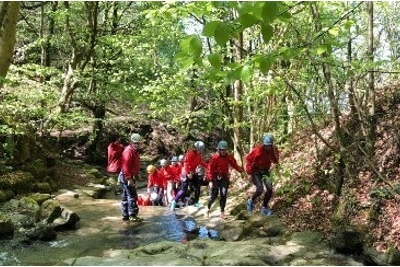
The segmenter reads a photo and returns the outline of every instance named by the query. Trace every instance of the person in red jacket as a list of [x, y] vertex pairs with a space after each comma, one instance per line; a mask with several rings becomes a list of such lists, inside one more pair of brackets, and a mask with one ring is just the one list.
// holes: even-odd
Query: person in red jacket
[[124, 147], [119, 136], [114, 137], [114, 141], [109, 144], [107, 148], [107, 160], [108, 158], [107, 167], [107, 172], [114, 174], [116, 174], [120, 172], [121, 166], [121, 158]]
[[261, 212], [268, 216], [272, 215], [272, 211], [269, 209], [268, 204], [272, 196], [273, 190], [271, 181], [269, 180], [270, 172], [270, 168], [272, 163], [279, 165], [279, 151], [277, 147], [273, 142], [273, 137], [270, 135], [265, 135], [263, 139], [263, 143], [253, 148], [251, 152], [246, 155], [245, 162], [246, 160], [245, 166], [249, 181], [253, 183], [256, 187], [256, 190], [252, 197], [247, 200], [247, 210], [251, 212], [254, 208], [254, 204], [257, 198], [262, 195], [263, 191], [263, 187], [265, 184], [266, 190], [263, 201], [263, 206]]
[[[113, 139], [114, 141], [109, 144], [107, 148], [107, 166], [106, 170], [108, 173], [115, 174], [119, 174], [119, 173], [121, 169], [121, 159], [122, 153], [124, 149], [124, 145], [121, 143], [121, 139], [117, 134]], [[121, 192], [117, 189], [119, 185], [117, 181], [117, 186], [115, 189], [115, 195], [117, 195]], [[115, 177], [118, 179], [118, 176]]]
[[121, 212], [124, 220], [135, 221], [142, 221], [142, 219], [137, 216], [139, 212], [138, 203], [137, 204], [138, 197], [136, 189], [136, 182], [139, 178], [140, 168], [140, 156], [138, 150], [140, 148], [141, 136], [135, 132], [131, 137], [131, 141], [129, 145], [125, 148], [122, 154], [121, 161], [121, 171], [119, 175], [119, 180], [122, 185], [122, 193]]
[[180, 176], [182, 168], [178, 161], [178, 157], [177, 156], [173, 156], [171, 160], [171, 168], [174, 176], [173, 179], [173, 195], [175, 196], [178, 190], [180, 181]]
[[228, 145], [226, 141], [223, 140], [218, 143], [217, 152], [213, 154], [208, 165], [207, 174], [207, 179], [211, 188], [211, 192], [210, 197], [208, 201], [207, 208], [207, 217], [209, 217], [211, 207], [220, 192], [220, 211], [221, 209], [220, 217], [225, 220], [225, 215], [224, 213], [230, 181], [229, 176], [229, 170], [230, 166], [239, 172], [243, 172], [245, 170], [240, 166], [238, 164], [233, 155], [228, 152]]
[[202, 154], [205, 150], [205, 144], [201, 141], [196, 141], [193, 149], [189, 150], [186, 154], [184, 159], [184, 163], [182, 172], [187, 178], [189, 182], [189, 187], [193, 188], [194, 193], [194, 197], [193, 201], [195, 206], [200, 208], [203, 206], [199, 201], [200, 196], [201, 182], [200, 178], [196, 172], [197, 167], [200, 165], [206, 168], [208, 164], [204, 162], [202, 158]]
[[166, 159], [162, 159], [161, 158], [160, 163], [161, 168], [159, 170], [159, 175], [162, 177], [163, 181], [165, 195], [166, 207], [170, 204], [173, 199], [174, 195], [173, 189], [174, 175], [173, 171], [171, 167]]
[[164, 183], [163, 178], [158, 172], [157, 168], [153, 165], [148, 165], [147, 170], [148, 176], [147, 191], [151, 196], [152, 205], [155, 206], [162, 206], [163, 204], [162, 197], [163, 199], [164, 191]]

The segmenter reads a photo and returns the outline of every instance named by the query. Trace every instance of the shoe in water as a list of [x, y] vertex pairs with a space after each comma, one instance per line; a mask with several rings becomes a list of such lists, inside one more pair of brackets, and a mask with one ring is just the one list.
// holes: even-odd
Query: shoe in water
[[128, 221], [129, 219], [129, 217], [127, 216], [125, 216], [123, 217], [122, 218], [123, 221]]
[[265, 214], [263, 215], [271, 216], [272, 215], [272, 211], [269, 209], [264, 207], [263, 209], [262, 207], [261, 213]]
[[176, 201], [173, 200], [170, 205], [171, 209], [171, 211], [174, 211], [176, 207]]
[[194, 206], [198, 208], [202, 208], [204, 206], [199, 202], [197, 202], [197, 204], [196, 202]]
[[129, 219], [129, 221], [134, 222], [142, 222], [143, 220], [143, 219], [136, 216], [130, 216]]
[[254, 208], [254, 204], [252, 199], [248, 199], [247, 202], [247, 211], [252, 212]]

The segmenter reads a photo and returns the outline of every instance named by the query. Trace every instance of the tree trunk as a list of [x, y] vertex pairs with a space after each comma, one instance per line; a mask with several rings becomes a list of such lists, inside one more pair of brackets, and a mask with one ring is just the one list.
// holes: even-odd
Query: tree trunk
[[[234, 154], [235, 158], [240, 160], [240, 162], [243, 162], [243, 157], [244, 153], [242, 145], [242, 132], [243, 112], [243, 108], [241, 103], [242, 99], [243, 89], [243, 84], [241, 80], [234, 81], [234, 103], [235, 101], [234, 108], [233, 117], [234, 123], [233, 130], [234, 136], [233, 140], [234, 144]], [[243, 33], [240, 33], [238, 38], [234, 40], [235, 53], [237, 62], [243, 60]]]
[[[342, 185], [344, 181], [345, 169], [344, 171], [345, 166], [344, 162], [346, 148], [340, 121], [340, 113], [337, 101], [335, 97], [335, 93], [333, 84], [331, 76], [330, 67], [326, 61], [322, 62], [322, 67], [324, 75], [327, 88], [327, 93], [331, 112], [333, 121], [335, 126], [335, 131], [336, 139], [338, 146], [338, 151], [339, 156], [338, 160], [339, 164], [337, 166], [338, 170], [337, 173], [335, 194], [340, 197]], [[318, 7], [316, 2], [312, 2], [311, 7], [311, 11], [314, 19], [315, 27], [317, 32], [321, 31], [322, 29]], [[327, 59], [327, 55], [324, 52], [323, 56]]]
[[[18, 17], [20, 6], [20, 1], [11, 2], [7, 1], [2, 1], [4, 2], [0, 2], [0, 89], [2, 86], [12, 60], [13, 53], [14, 47], [16, 40], [16, 25], [18, 21]], [[2, 93], [0, 90], [0, 100], [1, 102], [2, 97]]]
[[[369, 143], [368, 151], [372, 159], [374, 151], [375, 131], [376, 124], [375, 109], [375, 95], [374, 78], [374, 74], [373, 69], [369, 71], [368, 81], [367, 98], [369, 118], [368, 125], [369, 125], [368, 138], [368, 145]], [[371, 63], [374, 61], [374, 44], [373, 40], [374, 36], [373, 17], [374, 17], [373, 10], [373, 2], [367, 2], [368, 12], [368, 56]]]

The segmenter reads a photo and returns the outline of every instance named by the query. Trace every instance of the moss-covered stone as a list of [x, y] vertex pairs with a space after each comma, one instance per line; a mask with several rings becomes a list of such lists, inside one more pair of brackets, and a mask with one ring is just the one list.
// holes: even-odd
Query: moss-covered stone
[[5, 215], [0, 213], [0, 239], [12, 238], [14, 234], [14, 226], [11, 220], [8, 216]]
[[88, 170], [87, 174], [90, 175], [94, 176], [94, 178], [102, 178], [102, 175], [99, 170], [95, 168], [92, 168]]
[[31, 192], [33, 188], [33, 185], [34, 179], [31, 173], [18, 171], [16, 172], [8, 173], [4, 175], [0, 176], [0, 187], [4, 190], [12, 190], [16, 195]]
[[41, 205], [47, 200], [51, 198], [50, 194], [40, 193], [35, 193], [30, 195], [29, 194], [29, 198], [33, 199], [34, 200], [40, 205]]
[[39, 193], [51, 193], [53, 191], [52, 188], [48, 182], [37, 182], [39, 183], [35, 183], [34, 187], [34, 191], [38, 192]]
[[25, 163], [23, 167], [22, 168], [23, 171], [31, 173], [36, 181], [45, 181], [45, 179], [47, 175], [47, 170], [45, 161], [42, 159], [35, 159], [35, 160]]
[[13, 191], [11, 190], [0, 190], [0, 203], [5, 202], [15, 197], [15, 195]]

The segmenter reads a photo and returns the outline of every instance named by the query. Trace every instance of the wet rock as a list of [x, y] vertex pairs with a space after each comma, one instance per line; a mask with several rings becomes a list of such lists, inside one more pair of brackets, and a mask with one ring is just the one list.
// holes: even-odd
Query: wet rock
[[0, 214], [0, 239], [8, 239], [13, 237], [14, 235], [14, 225], [9, 217], [2, 214]]
[[363, 235], [359, 232], [352, 230], [342, 230], [344, 231], [339, 231], [332, 239], [331, 243], [336, 250], [340, 253], [347, 254], [359, 253], [362, 252], [363, 248]]
[[391, 251], [388, 254], [388, 264], [390, 265], [399, 266], [400, 264], [400, 251], [395, 249]]
[[47, 199], [41, 206], [41, 216], [45, 218], [46, 223], [53, 223], [55, 219], [61, 216], [62, 214], [62, 209], [60, 204], [57, 200], [51, 199]]
[[108, 190], [107, 190], [106, 186], [105, 186], [101, 184], [88, 184], [88, 186], [84, 187], [79, 187], [79, 188], [75, 190], [79, 193], [86, 195], [95, 199], [100, 199], [105, 198], [106, 195]]
[[74, 212], [66, 208], [63, 208], [61, 213], [61, 217], [57, 218], [54, 222], [53, 224], [54, 228], [55, 231], [74, 230], [78, 228], [79, 226], [78, 222], [80, 221], [80, 217]]
[[53, 190], [49, 183], [47, 182], [38, 182], [34, 184], [34, 186], [33, 190], [40, 193], [48, 193], [50, 194]]
[[56, 239], [57, 235], [52, 226], [46, 225], [38, 224], [35, 228], [29, 231], [26, 235], [30, 240], [36, 240], [47, 241], [51, 241]]
[[42, 203], [51, 198], [51, 195], [46, 193], [35, 193], [30, 195], [29, 194], [29, 198], [30, 198], [36, 201], [38, 205], [42, 205]]
[[15, 195], [13, 191], [11, 190], [0, 190], [0, 203], [3, 202], [7, 201], [15, 197]]
[[243, 229], [244, 222], [242, 221], [234, 221], [227, 224], [223, 224], [218, 227], [218, 231], [222, 240], [229, 241], [231, 242], [241, 240], [243, 237], [244, 232]]

